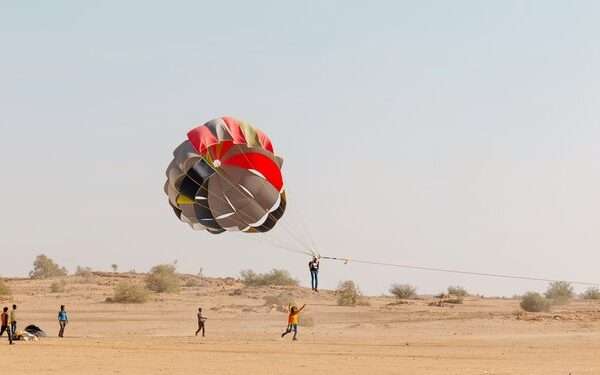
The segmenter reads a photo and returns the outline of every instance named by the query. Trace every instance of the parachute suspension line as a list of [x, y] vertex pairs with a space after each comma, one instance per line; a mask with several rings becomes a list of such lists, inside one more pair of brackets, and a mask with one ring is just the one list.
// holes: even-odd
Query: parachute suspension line
[[[293, 233], [298, 231], [293, 229], [295, 228], [291, 228], [291, 225], [287, 227], [287, 223], [284, 221], [282, 221], [281, 224], [282, 227], [287, 230], [290, 235], [294, 237], [295, 237]], [[254, 164], [248, 157], [245, 152], [241, 152], [241, 153], [247, 162], [251, 165], [254, 170], [257, 170]], [[309, 243], [308, 245], [303, 241], [296, 238], [299, 243], [304, 247], [309, 247], [312, 254], [314, 252], [311, 247], [313, 246]], [[270, 213], [266, 212], [271, 216], [269, 217], [272, 217]]]
[[[317, 256], [318, 254], [316, 251], [317, 247], [318, 248], [315, 240], [311, 233], [305, 220], [304, 220], [306, 216], [303, 212], [299, 207], [294, 210], [299, 214], [300, 218], [299, 220], [299, 224], [308, 239], [308, 241], [310, 244], [310, 249], [309, 249], [313, 256]], [[289, 191], [289, 188], [285, 190]]]
[[[226, 181], [229, 185], [235, 189], [245, 198], [250, 199], [236, 186], [231, 182], [229, 178], [222, 173], [218, 168], [214, 168], [215, 172]], [[309, 253], [303, 250], [293, 249], [279, 245], [277, 245], [270, 243], [276, 247], [284, 249], [288, 251], [309, 255]], [[301, 249], [305, 249], [306, 245], [301, 241], [299, 241], [295, 236], [291, 235], [289, 236], [299, 244]], [[246, 219], [250, 218], [250, 215], [247, 215], [244, 211], [238, 209], [237, 213], [238, 212]], [[247, 227], [248, 223], [244, 222], [240, 219], [235, 218], [233, 219]], [[211, 165], [210, 161], [204, 156], [200, 155], [203, 160], [209, 165]], [[273, 219], [277, 221], [277, 218], [273, 217], [271, 213], [263, 209], [263, 211], [267, 214]], [[225, 202], [223, 198], [217, 195], [213, 194], [212, 196], [217, 197], [220, 201]], [[206, 189], [207, 194], [210, 194], [210, 190]], [[260, 240], [266, 240], [265, 238]]]
[[[287, 251], [307, 255], [312, 255], [305, 251], [292, 248], [281, 243], [273, 242], [274, 238], [267, 238], [267, 236], [253, 237], [246, 236], [245, 238], [252, 238], [258, 241], [263, 241], [263, 244], [267, 244]], [[234, 218], [235, 221], [242, 226], [249, 225], [245, 222], [242, 219]], [[223, 203], [227, 202], [223, 198], [216, 194], [212, 194], [212, 196], [218, 199]], [[244, 219], [248, 219], [250, 215], [246, 215], [242, 209], [238, 211]], [[204, 208], [210, 209], [209, 207], [202, 204], [196, 201], [195, 203]], [[208, 189], [204, 189], [207, 194], [211, 194]]]
[[[264, 245], [265, 244], [287, 251], [298, 254], [309, 255], [311, 254], [301, 250], [295, 249], [289, 246], [276, 241], [272, 238], [265, 236], [243, 236], [239, 238], [252, 239]], [[240, 226], [246, 225], [248, 224], [240, 219], [234, 218]], [[197, 202], [195, 204], [208, 209], [209, 207]], [[212, 195], [215, 197], [222, 200], [223, 202], [226, 201], [217, 195]], [[244, 215], [244, 213], [240, 211], [241, 214], [247, 218], [248, 216]]]
[[[236, 189], [239, 194], [247, 199], [251, 199], [243, 193], [241, 189], [231, 182], [229, 178], [222, 173], [217, 167], [214, 167], [215, 172], [227, 182], [232, 188]], [[290, 229], [283, 225], [283, 229], [287, 229], [289, 236], [293, 239], [299, 244], [301, 248], [311, 247], [306, 245], [303, 241], [298, 239]], [[278, 219], [273, 216], [271, 212], [261, 207], [265, 213], [271, 218], [278, 222]], [[203, 155], [199, 154], [200, 156], [207, 164], [212, 166], [212, 163]], [[302, 250], [302, 253], [306, 254], [308, 253]], [[283, 221], [281, 224], [285, 224]], [[247, 158], [244, 153], [245, 158]], [[238, 212], [242, 212], [241, 210]], [[247, 216], [249, 215], [244, 215]]]
[[354, 259], [338, 257], [324, 256], [319, 257], [322, 259], [338, 261], [343, 261], [346, 265], [350, 262], [357, 263], [381, 266], [394, 267], [398, 268], [418, 270], [447, 273], [468, 275], [485, 277], [522, 280], [533, 281], [554, 282], [565, 281], [572, 284], [591, 286], [599, 286], [600, 283], [588, 282], [586, 281], [562, 280], [520, 275], [516, 275], [493, 273], [458, 270], [442, 268], [429, 267], [403, 264], [390, 263], [374, 261]]

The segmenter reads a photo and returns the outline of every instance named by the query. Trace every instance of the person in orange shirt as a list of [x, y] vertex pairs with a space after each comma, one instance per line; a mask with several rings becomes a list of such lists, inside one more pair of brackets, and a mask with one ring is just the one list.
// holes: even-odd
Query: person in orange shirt
[[304, 309], [306, 305], [304, 305], [299, 309], [295, 306], [290, 306], [287, 307], [289, 311], [288, 320], [288, 325], [286, 331], [281, 334], [282, 338], [289, 333], [294, 332], [293, 339], [295, 341], [297, 340], [297, 336], [299, 320], [299, 316], [300, 312]]

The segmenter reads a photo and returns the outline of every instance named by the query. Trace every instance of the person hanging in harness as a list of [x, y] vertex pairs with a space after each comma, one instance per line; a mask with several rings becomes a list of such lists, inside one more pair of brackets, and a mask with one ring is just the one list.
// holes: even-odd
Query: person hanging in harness
[[318, 292], [318, 275], [320, 263], [319, 265], [319, 260], [315, 255], [312, 260], [308, 264], [311, 276], [311, 285], [312, 289], [314, 292]]

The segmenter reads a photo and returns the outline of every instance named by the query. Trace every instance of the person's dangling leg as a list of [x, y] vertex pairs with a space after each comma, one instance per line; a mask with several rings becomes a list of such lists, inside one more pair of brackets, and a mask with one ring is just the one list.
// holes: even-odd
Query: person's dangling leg
[[291, 332], [292, 328], [291, 330], [291, 325], [288, 325], [286, 328], [286, 329], [281, 335], [282, 338], [287, 335], [287, 334]]
[[295, 342], [297, 339], [297, 337], [298, 329], [296, 324], [294, 324], [292, 329], [293, 329], [294, 332], [293, 339]]

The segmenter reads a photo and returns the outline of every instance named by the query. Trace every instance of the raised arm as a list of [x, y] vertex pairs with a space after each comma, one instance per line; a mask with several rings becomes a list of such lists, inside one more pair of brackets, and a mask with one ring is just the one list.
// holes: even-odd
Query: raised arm
[[298, 313], [302, 311], [306, 306], [306, 304], [302, 304], [304, 305], [297, 311]]

